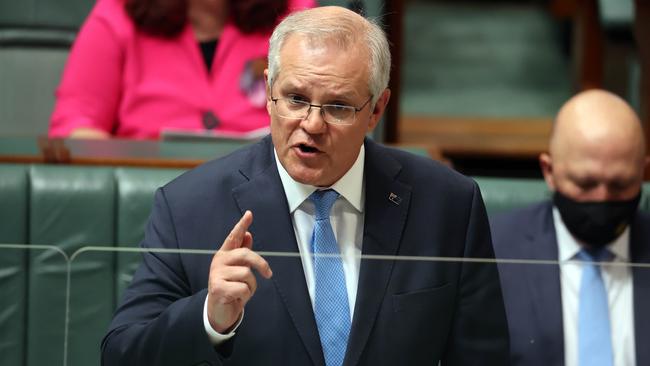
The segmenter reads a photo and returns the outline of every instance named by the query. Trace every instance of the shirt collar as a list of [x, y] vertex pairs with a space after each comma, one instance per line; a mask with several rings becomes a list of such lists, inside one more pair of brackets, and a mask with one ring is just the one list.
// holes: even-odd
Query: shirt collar
[[[577, 259], [575, 257], [582, 248], [580, 244], [568, 230], [562, 219], [558, 209], [553, 206], [553, 217], [555, 228], [558, 247], [559, 261], [565, 261]], [[614, 255], [614, 260], [627, 262], [629, 259], [629, 247], [630, 227], [628, 225], [622, 234], [612, 242], [607, 245], [607, 249]]]
[[[364, 202], [364, 183], [365, 147], [362, 145], [356, 160], [350, 169], [336, 182], [329, 188], [334, 189], [352, 205], [358, 212], [363, 212]], [[291, 177], [279, 161], [276, 150], [274, 148], [275, 161], [284, 189], [289, 207], [290, 213], [292, 213], [317, 189], [322, 189], [319, 187], [303, 184], [296, 181]]]

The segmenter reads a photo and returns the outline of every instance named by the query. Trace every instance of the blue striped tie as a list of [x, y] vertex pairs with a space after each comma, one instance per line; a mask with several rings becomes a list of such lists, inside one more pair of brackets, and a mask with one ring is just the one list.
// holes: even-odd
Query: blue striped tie
[[584, 262], [583, 266], [580, 293], [578, 319], [578, 346], [579, 366], [613, 366], [613, 357], [608, 299], [607, 294], [601, 274], [600, 267], [592, 262], [611, 259], [611, 254], [605, 248], [596, 252], [583, 250], [578, 254], [578, 258]]
[[324, 354], [326, 366], [339, 366], [343, 364], [350, 330], [350, 313], [344, 273], [338, 247], [330, 221], [330, 210], [339, 195], [335, 190], [316, 191], [309, 197], [315, 203], [315, 220], [312, 238], [312, 251], [316, 254], [325, 254], [338, 256], [314, 256], [313, 262], [315, 282], [315, 297], [314, 312]]

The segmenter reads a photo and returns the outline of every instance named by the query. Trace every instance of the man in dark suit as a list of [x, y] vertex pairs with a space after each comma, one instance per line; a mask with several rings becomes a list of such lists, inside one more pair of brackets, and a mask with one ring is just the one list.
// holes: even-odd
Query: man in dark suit
[[[603, 365], [629, 366], [650, 364], [650, 294], [647, 289], [650, 282], [650, 270], [622, 265], [607, 265], [607, 262], [650, 262], [650, 215], [637, 209], [646, 165], [644, 137], [640, 121], [630, 106], [619, 97], [603, 90], [590, 90], [573, 97], [562, 107], [555, 120], [549, 146], [551, 151], [540, 156], [541, 168], [548, 187], [555, 193], [552, 200], [490, 218], [496, 258], [556, 261], [560, 264], [522, 264], [500, 263], [499, 267], [511, 338], [511, 353], [513, 365], [564, 365], [568, 366]], [[599, 291], [590, 290], [590, 286], [599, 286]], [[601, 265], [590, 265], [594, 262], [605, 262]]]
[[[271, 136], [224, 158], [206, 164], [187, 173], [158, 190], [142, 247], [173, 249], [221, 247], [212, 258], [188, 254], [146, 253], [102, 343], [103, 365], [425, 365], [507, 365], [508, 352], [507, 327], [496, 266], [478, 263], [410, 261], [398, 261], [399, 256], [494, 257], [483, 201], [475, 183], [436, 162], [376, 144], [364, 136], [377, 125], [391, 94], [387, 88], [390, 63], [389, 47], [381, 28], [345, 8], [325, 7], [292, 14], [277, 27], [270, 41], [269, 68], [266, 72], [268, 107], [271, 118]], [[361, 255], [388, 255], [388, 260], [362, 260]], [[286, 257], [258, 255], [270, 251], [298, 254]]]

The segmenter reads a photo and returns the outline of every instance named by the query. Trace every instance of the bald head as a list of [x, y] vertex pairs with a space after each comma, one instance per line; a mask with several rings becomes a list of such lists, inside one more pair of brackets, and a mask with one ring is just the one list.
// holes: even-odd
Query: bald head
[[[604, 187], [611, 183], [631, 187], [629, 195], [634, 195], [632, 191], [641, 186], [645, 161], [645, 147], [644, 136], [640, 121], [633, 109], [621, 98], [609, 92], [601, 90], [590, 90], [578, 94], [565, 103], [560, 110], [555, 120], [549, 148], [550, 154], [543, 154], [540, 159], [545, 177], [551, 189], [557, 189], [576, 199], [580, 200], [580, 192], [584, 193], [579, 186], [580, 182], [602, 183]], [[593, 194], [599, 198], [616, 198], [612, 192], [606, 193]]]
[[637, 159], [642, 159], [645, 153], [645, 147], [644, 136], [640, 121], [634, 110], [622, 99], [614, 94], [603, 90], [590, 90], [578, 94], [565, 103], [557, 115], [550, 143], [550, 153], [557, 158], [568, 156], [578, 149], [591, 149], [591, 148], [612, 150], [624, 148], [634, 151]]

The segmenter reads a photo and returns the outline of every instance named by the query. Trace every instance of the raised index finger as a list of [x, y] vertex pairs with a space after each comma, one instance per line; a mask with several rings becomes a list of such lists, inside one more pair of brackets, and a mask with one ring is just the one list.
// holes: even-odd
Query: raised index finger
[[234, 227], [226, 238], [220, 250], [231, 250], [236, 249], [241, 247], [244, 241], [245, 235], [249, 227], [253, 221], [253, 216], [251, 211], [247, 210]]

